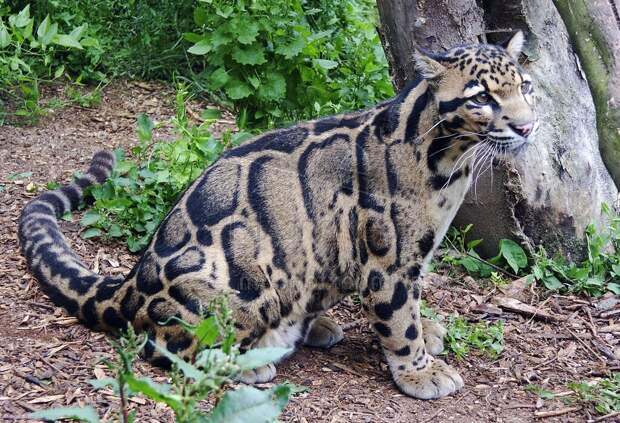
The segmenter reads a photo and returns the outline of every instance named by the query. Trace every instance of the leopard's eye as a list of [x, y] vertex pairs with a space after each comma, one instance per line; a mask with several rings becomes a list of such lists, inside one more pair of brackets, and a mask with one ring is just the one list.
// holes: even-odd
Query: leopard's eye
[[524, 81], [521, 85], [521, 91], [525, 96], [525, 94], [529, 94], [532, 90], [532, 85], [530, 81]]
[[473, 99], [477, 104], [484, 105], [488, 104], [491, 100], [491, 96], [487, 93], [486, 92], [482, 92], [474, 97]]

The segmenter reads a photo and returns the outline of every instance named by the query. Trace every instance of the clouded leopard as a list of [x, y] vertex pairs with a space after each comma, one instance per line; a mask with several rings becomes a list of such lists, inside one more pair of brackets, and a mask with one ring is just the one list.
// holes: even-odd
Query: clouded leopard
[[[136, 267], [125, 277], [96, 275], [72, 252], [57, 223], [57, 217], [79, 206], [86, 186], [106, 180], [115, 162], [111, 153], [97, 152], [88, 171], [71, 184], [41, 195], [25, 206], [18, 226], [21, 246], [29, 267], [51, 299], [91, 327], [117, 333], [129, 324], [169, 350], [190, 358], [195, 342], [170, 316], [196, 323], [208, 301], [226, 291], [236, 320], [237, 339], [242, 349], [269, 346], [295, 347], [300, 344], [327, 348], [343, 339], [341, 327], [321, 314], [349, 294], [359, 293], [366, 316], [379, 337], [395, 383], [404, 393], [417, 398], [438, 398], [459, 390], [464, 384], [458, 373], [435, 355], [443, 350], [443, 327], [420, 317], [420, 279], [468, 190], [476, 161], [501, 153], [515, 152], [531, 142], [538, 122], [533, 110], [532, 81], [516, 62], [524, 41], [520, 31], [503, 47], [491, 45], [466, 45], [435, 55], [416, 54], [418, 76], [398, 96], [371, 109], [317, 120], [270, 132], [226, 152], [192, 184], [165, 218]], [[241, 375], [247, 383], [270, 381], [276, 374], [275, 366], [271, 365]], [[157, 364], [165, 364], [150, 343], [144, 355]]]

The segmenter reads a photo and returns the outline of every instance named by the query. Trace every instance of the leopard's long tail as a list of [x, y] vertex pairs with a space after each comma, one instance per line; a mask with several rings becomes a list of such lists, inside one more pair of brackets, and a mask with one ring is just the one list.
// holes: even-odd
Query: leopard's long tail
[[65, 213], [77, 208], [83, 199], [85, 189], [92, 184], [104, 182], [110, 174], [116, 160], [112, 153], [102, 151], [95, 154], [87, 171], [73, 183], [52, 191], [45, 192], [28, 203], [24, 208], [20, 217], [18, 233], [22, 252], [26, 258], [28, 267], [38, 281], [42, 289], [56, 305], [64, 307], [70, 314], [76, 316], [92, 327], [98, 327], [102, 317], [93, 305], [104, 292], [106, 296], [124, 283], [125, 278], [121, 276], [102, 276], [91, 271], [71, 248], [61, 231], [57, 219]]

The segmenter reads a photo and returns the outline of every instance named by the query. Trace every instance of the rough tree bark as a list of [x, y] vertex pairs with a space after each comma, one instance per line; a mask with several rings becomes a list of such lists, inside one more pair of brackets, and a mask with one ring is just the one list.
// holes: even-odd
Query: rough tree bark
[[601, 220], [600, 207], [602, 202], [614, 204], [618, 192], [600, 156], [596, 126], [596, 110], [577, 56], [573, 53], [565, 26], [553, 3], [547, 0], [518, 0], [507, 2], [500, 0], [377, 0], [382, 24], [380, 31], [397, 89], [414, 76], [411, 58], [415, 46], [439, 51], [464, 42], [496, 42], [505, 39], [515, 30], [522, 29], [528, 37], [522, 63], [536, 80], [537, 110], [541, 124], [534, 146], [500, 164], [478, 181], [476, 193], [469, 193], [455, 221], [457, 225], [474, 223], [474, 236], [485, 239], [482, 252], [489, 255], [494, 254], [500, 238], [516, 238], [532, 249], [543, 244], [549, 253], [559, 253], [572, 258], [580, 258], [584, 251], [583, 232], [587, 224]]
[[567, 28], [576, 51], [580, 59], [590, 87], [597, 113], [597, 123], [601, 153], [604, 161], [617, 186], [620, 186], [620, 29], [619, 0], [553, 0]]

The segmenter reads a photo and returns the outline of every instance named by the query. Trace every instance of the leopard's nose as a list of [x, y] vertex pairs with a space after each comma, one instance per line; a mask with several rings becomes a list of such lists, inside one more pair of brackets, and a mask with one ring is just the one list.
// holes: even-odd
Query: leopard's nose
[[519, 125], [509, 124], [510, 127], [514, 132], [523, 137], [526, 138], [531, 134], [534, 127], [534, 123], [533, 122], [529, 122], [529, 123], [521, 125]]

